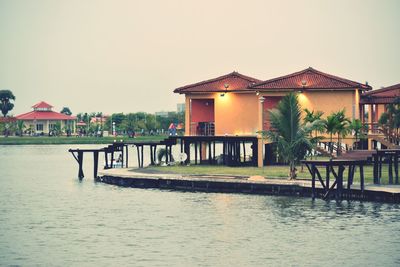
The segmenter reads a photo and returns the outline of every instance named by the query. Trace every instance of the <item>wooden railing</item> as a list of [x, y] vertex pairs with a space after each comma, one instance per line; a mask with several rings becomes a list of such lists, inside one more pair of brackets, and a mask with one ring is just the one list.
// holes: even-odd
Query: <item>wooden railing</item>
[[190, 126], [190, 135], [197, 136], [214, 136], [215, 134], [215, 123], [213, 122], [192, 122]]

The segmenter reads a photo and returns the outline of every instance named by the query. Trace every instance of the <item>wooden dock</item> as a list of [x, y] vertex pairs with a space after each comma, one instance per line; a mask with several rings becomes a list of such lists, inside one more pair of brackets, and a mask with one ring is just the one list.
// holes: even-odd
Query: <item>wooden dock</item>
[[[289, 196], [310, 197], [313, 195], [318, 198], [324, 198], [326, 194], [326, 190], [320, 185], [316, 185], [313, 192], [311, 180], [296, 180], [278, 179], [272, 178], [266, 179], [259, 177], [212, 175], [205, 176], [201, 175], [157, 174], [141, 172], [140, 170], [120, 169], [109, 169], [98, 172], [100, 173], [96, 181], [119, 186], [139, 188], [154, 188], [172, 190], [199, 192], [230, 193], [239, 193], [265, 195], [276, 195]], [[353, 184], [350, 188], [344, 187], [341, 193], [341, 200], [350, 200], [373, 201], [393, 203], [400, 203], [400, 185], [373, 185], [365, 184], [364, 190], [361, 190], [359, 184]]]

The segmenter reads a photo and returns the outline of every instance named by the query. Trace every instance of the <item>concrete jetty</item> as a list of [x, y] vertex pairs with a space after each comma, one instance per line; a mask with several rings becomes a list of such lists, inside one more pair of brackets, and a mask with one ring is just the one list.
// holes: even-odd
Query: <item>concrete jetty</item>
[[[169, 190], [174, 190], [198, 192], [231, 193], [239, 193], [265, 195], [277, 195], [288, 196], [311, 197], [312, 193], [312, 187], [311, 180], [292, 180], [273, 178], [265, 178], [258, 176], [254, 177], [248, 176], [214, 175], [186, 175], [162, 173], [147, 173], [139, 169], [115, 168], [100, 171], [96, 181], [119, 186], [141, 188], [155, 188]], [[342, 200], [354, 200], [375, 201], [393, 203], [400, 203], [400, 185], [380, 185], [366, 184], [364, 190], [359, 190], [360, 186], [354, 183], [350, 189], [343, 190], [342, 195]], [[316, 185], [316, 198], [323, 198], [325, 195], [325, 190], [320, 185]]]

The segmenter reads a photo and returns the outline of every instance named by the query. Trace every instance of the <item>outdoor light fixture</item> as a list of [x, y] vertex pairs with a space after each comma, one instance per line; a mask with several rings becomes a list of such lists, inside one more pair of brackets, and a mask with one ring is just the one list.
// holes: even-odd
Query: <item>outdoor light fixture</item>
[[260, 103], [264, 103], [265, 99], [265, 97], [261, 96], [259, 99]]
[[306, 80], [302, 80], [301, 83], [303, 87], [303, 88], [307, 85], [307, 81]]
[[229, 89], [229, 84], [227, 83], [224, 84], [225, 92], [224, 92], [219, 95], [222, 97], [226, 94], [224, 93], [227, 93], [228, 87]]
[[256, 95], [259, 96], [260, 92], [258, 91], [256, 91]]

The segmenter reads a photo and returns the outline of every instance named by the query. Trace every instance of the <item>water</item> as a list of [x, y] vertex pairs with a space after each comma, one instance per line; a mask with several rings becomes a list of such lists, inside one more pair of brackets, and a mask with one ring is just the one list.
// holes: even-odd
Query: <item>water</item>
[[[374, 203], [344, 202], [339, 205], [334, 202], [315, 201], [305, 198], [227, 194], [188, 193], [167, 191], [123, 188], [93, 182], [90, 161], [85, 161], [86, 178], [80, 183], [77, 178], [77, 164], [67, 150], [70, 146], [0, 146], [0, 265], [47, 266], [244, 266], [303, 266], [363, 266], [395, 266], [400, 264], [400, 205]], [[136, 160], [132, 151], [131, 164]]]

